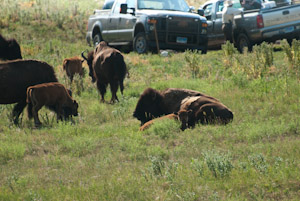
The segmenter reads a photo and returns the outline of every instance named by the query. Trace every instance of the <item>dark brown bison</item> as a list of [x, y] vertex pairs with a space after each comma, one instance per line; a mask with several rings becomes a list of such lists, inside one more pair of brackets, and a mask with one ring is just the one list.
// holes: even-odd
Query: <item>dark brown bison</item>
[[5, 39], [0, 33], [0, 59], [5, 60], [9, 60], [22, 59], [20, 47], [18, 43], [15, 39]]
[[213, 124], [217, 123], [226, 124], [232, 121], [233, 119], [233, 115], [232, 111], [222, 104], [218, 103], [209, 103], [201, 106], [195, 113], [195, 121], [200, 123], [203, 124]]
[[120, 51], [117, 50], [108, 46], [106, 42], [102, 41], [96, 47], [94, 51], [89, 52], [87, 58], [84, 56], [84, 52], [82, 52], [82, 57], [87, 61], [89, 68], [89, 74], [91, 77], [93, 82], [97, 81], [97, 87], [101, 95], [101, 101], [104, 102], [104, 96], [106, 92], [106, 89], [109, 83], [111, 89], [112, 97], [110, 102], [113, 103], [117, 100], [118, 102], [117, 91], [120, 85], [120, 90], [123, 95], [124, 84], [123, 83], [124, 79], [127, 72], [126, 63], [125, 65], [124, 59]]
[[[196, 123], [211, 123], [222, 122], [225, 124], [229, 122], [233, 119], [233, 113], [224, 104], [219, 101], [218, 100], [209, 98], [204, 96], [199, 96], [201, 97], [188, 97], [182, 101], [181, 109], [189, 110], [191, 111], [189, 115], [188, 122], [188, 126], [190, 127], [194, 127]], [[209, 107], [210, 108], [215, 112], [210, 111]], [[200, 116], [203, 114], [205, 116]]]
[[26, 101], [28, 105], [32, 104], [32, 112], [34, 119], [35, 125], [40, 127], [41, 123], [38, 116], [38, 111], [44, 106], [50, 106], [55, 107], [55, 111], [57, 115], [57, 120], [63, 120], [64, 113], [63, 108], [64, 107], [71, 108], [71, 115], [77, 116], [78, 114], [78, 105], [76, 101], [72, 99], [72, 98], [66, 88], [61, 84], [57, 82], [54, 82], [50, 83], [45, 83], [32, 86], [27, 88], [27, 97]]
[[163, 91], [158, 91], [152, 88], [147, 88], [142, 94], [139, 99], [136, 106], [135, 110], [133, 114], [134, 117], [141, 121], [141, 125], [150, 120], [156, 117], [160, 116], [165, 115], [179, 111], [181, 107], [181, 103], [185, 98], [190, 97], [195, 97], [203, 96], [209, 98], [213, 100], [218, 101], [218, 100], [212, 97], [206, 95], [197, 91], [186, 89], [174, 88], [170, 88]]
[[[18, 103], [14, 106], [13, 113], [14, 123], [18, 124], [19, 115], [21, 114], [26, 105], [26, 91], [28, 87], [38, 84], [52, 82], [58, 82], [54, 72], [53, 67], [46, 63], [41, 61], [31, 60], [17, 60], [15, 61], [10, 61], [0, 64], [0, 104], [9, 104]], [[70, 114], [70, 108], [64, 108], [65, 112], [65, 118], [69, 117], [68, 113]], [[32, 116], [32, 110], [29, 105], [28, 110], [28, 115], [30, 119]], [[49, 106], [49, 109], [55, 110], [55, 106]]]
[[83, 72], [82, 62], [85, 60], [82, 60], [78, 57], [71, 57], [73, 58], [68, 58], [64, 59], [63, 64], [63, 70], [65, 70], [67, 75], [72, 83], [73, 79], [73, 78], [75, 74], [79, 74], [82, 78], [84, 70]]
[[183, 110], [179, 110], [178, 112], [170, 114], [153, 119], [147, 122], [141, 126], [139, 130], [142, 131], [143, 131], [149, 128], [154, 122], [159, 121], [163, 119], [173, 119], [177, 120], [181, 122], [181, 130], [185, 130], [188, 126], [188, 121], [189, 113], [190, 111]]

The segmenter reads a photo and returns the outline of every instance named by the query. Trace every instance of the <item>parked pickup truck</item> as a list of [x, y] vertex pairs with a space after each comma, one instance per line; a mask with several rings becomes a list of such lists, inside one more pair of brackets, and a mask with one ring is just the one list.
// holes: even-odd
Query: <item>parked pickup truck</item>
[[133, 50], [139, 53], [144, 53], [152, 49], [156, 50], [158, 42], [160, 49], [173, 49], [177, 50], [194, 49], [200, 50], [205, 54], [207, 50], [207, 23], [206, 18], [197, 13], [193, 13], [190, 8], [184, 0], [116, 0], [110, 10], [95, 10], [93, 15], [90, 16], [88, 22], [86, 39], [89, 44], [97, 45], [102, 39], [112, 46], [129, 46], [133, 48]]
[[[260, 9], [245, 11], [243, 14], [235, 16], [235, 24], [233, 32], [234, 42], [238, 50], [242, 52], [245, 46], [251, 51], [253, 45], [262, 43], [263, 41], [272, 42], [285, 38], [289, 41], [300, 38], [300, 5], [289, 5], [267, 9]], [[224, 42], [224, 35], [222, 31], [222, 10], [224, 6], [224, 0], [212, 0], [207, 2], [201, 7], [204, 11], [204, 15], [206, 16], [208, 25], [208, 47], [211, 48], [220, 47]], [[236, 0], [233, 6], [242, 9], [240, 3]]]

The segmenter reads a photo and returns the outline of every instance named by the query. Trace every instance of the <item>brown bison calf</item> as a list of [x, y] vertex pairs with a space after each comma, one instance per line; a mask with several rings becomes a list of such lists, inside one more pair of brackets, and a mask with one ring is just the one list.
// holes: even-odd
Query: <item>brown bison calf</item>
[[73, 78], [75, 74], [79, 74], [81, 78], [83, 75], [83, 71], [82, 62], [85, 60], [82, 60], [78, 57], [71, 57], [73, 58], [68, 58], [64, 59], [63, 64], [63, 70], [65, 70], [67, 75], [72, 83], [73, 79]]
[[72, 113], [72, 115], [77, 116], [78, 114], [78, 103], [74, 100], [72, 98], [69, 94], [66, 88], [61, 84], [57, 82], [51, 82], [53, 83], [49, 83], [39, 84], [34, 86], [28, 87], [27, 92], [27, 100], [26, 100], [28, 104], [32, 104], [32, 111], [34, 119], [35, 125], [40, 127], [41, 123], [38, 117], [38, 111], [44, 106], [55, 106], [55, 110], [57, 115], [57, 120], [62, 120], [63, 114], [63, 107], [66, 107], [71, 109]]
[[202, 105], [195, 113], [194, 119], [195, 117], [195, 122], [198, 122], [202, 124], [212, 124], [217, 123], [226, 124], [232, 121], [233, 119], [233, 115], [232, 111], [227, 108], [227, 107], [220, 103], [215, 103], [210, 103]]
[[182, 110], [179, 111], [175, 113], [170, 114], [154, 119], [151, 120], [147, 122], [140, 127], [140, 131], [143, 131], [147, 129], [156, 121], [158, 121], [164, 119], [173, 119], [177, 120], [181, 122], [181, 130], [185, 130], [187, 127], [188, 122], [188, 118], [190, 111]]

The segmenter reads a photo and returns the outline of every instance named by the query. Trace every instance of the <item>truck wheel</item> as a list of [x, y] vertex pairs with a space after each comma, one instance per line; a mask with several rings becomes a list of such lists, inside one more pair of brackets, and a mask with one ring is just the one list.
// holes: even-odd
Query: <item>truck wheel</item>
[[97, 33], [93, 38], [93, 44], [95, 48], [102, 40], [100, 33]]
[[139, 32], [141, 33], [138, 33], [135, 37], [133, 41], [133, 50], [140, 54], [146, 53], [148, 50], [148, 42], [147, 44], [146, 36], [144, 32]]
[[248, 51], [252, 51], [252, 45], [250, 41], [246, 35], [244, 34], [240, 34], [237, 39], [237, 47], [240, 53], [242, 53], [245, 47], [249, 48], [248, 49]]
[[207, 51], [208, 47], [206, 46], [203, 50], [202, 48], [201, 54], [207, 54]]

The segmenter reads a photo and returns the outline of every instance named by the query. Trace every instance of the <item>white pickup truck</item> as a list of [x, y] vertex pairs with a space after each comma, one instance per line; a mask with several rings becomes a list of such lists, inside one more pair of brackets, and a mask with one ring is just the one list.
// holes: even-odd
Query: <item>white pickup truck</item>
[[[240, 15], [235, 16], [235, 24], [233, 32], [235, 46], [241, 51], [246, 47], [251, 50], [253, 45], [262, 43], [263, 41], [272, 42], [282, 39], [286, 39], [291, 42], [294, 39], [300, 39], [300, 4], [288, 4], [280, 7], [256, 9], [247, 11]], [[224, 6], [224, 0], [210, 0], [200, 7], [204, 10], [204, 14], [207, 19], [208, 27], [208, 48], [220, 47], [224, 42], [224, 35], [222, 31], [222, 10]], [[233, 6], [237, 8], [243, 9], [238, 0], [235, 0]]]

